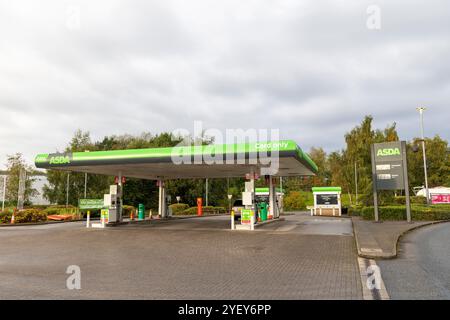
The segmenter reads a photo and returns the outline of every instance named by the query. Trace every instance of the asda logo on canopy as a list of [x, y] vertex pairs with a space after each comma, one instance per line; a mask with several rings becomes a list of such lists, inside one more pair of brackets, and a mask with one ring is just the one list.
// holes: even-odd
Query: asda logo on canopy
[[70, 157], [66, 155], [64, 156], [54, 156], [50, 157], [49, 164], [70, 164]]
[[399, 156], [401, 155], [400, 150], [399, 148], [386, 148], [382, 149], [378, 149], [377, 153], [377, 157], [390, 156], [399, 155]]

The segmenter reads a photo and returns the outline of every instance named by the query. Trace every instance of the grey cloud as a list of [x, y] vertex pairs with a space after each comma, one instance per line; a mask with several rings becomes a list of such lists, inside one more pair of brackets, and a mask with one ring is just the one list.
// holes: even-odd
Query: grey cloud
[[[45, 1], [41, 2], [0, 0], [0, 114], [3, 121], [0, 130], [0, 163], [4, 162], [7, 153], [23, 152], [30, 162], [36, 153], [63, 149], [74, 131], [79, 128], [91, 131], [93, 138], [99, 139], [110, 134], [171, 131], [177, 128], [192, 129], [194, 120], [203, 120], [205, 128], [279, 128], [282, 137], [296, 140], [306, 150], [315, 145], [331, 150], [342, 148], [344, 142], [343, 135], [367, 114], [374, 115], [376, 125], [382, 129], [389, 123], [396, 122], [402, 138], [409, 139], [418, 134], [418, 116], [414, 108], [421, 104], [429, 106], [426, 116], [427, 135], [439, 134], [449, 140], [450, 65], [448, 61], [450, 32], [449, 5], [445, 0], [422, 1], [294, 1], [288, 0], [273, 2], [247, 1], [176, 1]], [[366, 7], [372, 4], [379, 5], [382, 11], [382, 28], [378, 32], [366, 29]], [[80, 8], [81, 30], [71, 30], [66, 27], [67, 7], [72, 5]]]

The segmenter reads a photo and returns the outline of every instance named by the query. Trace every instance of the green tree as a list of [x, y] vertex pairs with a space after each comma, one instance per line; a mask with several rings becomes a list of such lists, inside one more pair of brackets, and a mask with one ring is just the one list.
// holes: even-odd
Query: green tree
[[[345, 135], [346, 147], [343, 153], [344, 163], [344, 175], [349, 195], [356, 193], [355, 170], [356, 165], [356, 174], [358, 178], [358, 192], [362, 195], [361, 200], [365, 203], [371, 202], [372, 192], [372, 182], [371, 153], [370, 148], [373, 143], [377, 143], [394, 141], [398, 141], [398, 135], [396, 129], [396, 123], [391, 124], [383, 130], [374, 130], [372, 127], [373, 118], [370, 116], [366, 116], [361, 123]], [[380, 194], [380, 200], [388, 196], [389, 192], [384, 195]]]
[[[72, 173], [56, 170], [47, 170], [47, 178], [48, 182], [43, 188], [43, 192], [44, 196], [49, 202], [57, 204], [65, 204], [67, 195], [67, 178], [69, 174], [69, 204], [76, 206], [78, 203], [79, 199], [84, 198], [85, 174], [83, 173]], [[103, 194], [107, 193], [109, 189], [109, 185], [113, 183], [113, 178], [101, 175], [92, 174], [88, 174], [88, 179], [87, 198], [103, 198]], [[64, 152], [74, 152], [95, 151], [99, 149], [92, 143], [89, 132], [84, 132], [78, 129], [74, 134]]]
[[[154, 135], [150, 133], [146, 133], [136, 136], [126, 134], [120, 135], [106, 136], [100, 141], [92, 142], [89, 132], [84, 132], [77, 129], [64, 152], [74, 152], [116, 150], [148, 148], [169, 147], [177, 145], [182, 141], [182, 137], [177, 137], [170, 133], [163, 133]], [[148, 208], [156, 209], [158, 205], [158, 190], [155, 181], [129, 178], [124, 186], [123, 195], [124, 204], [127, 204], [136, 206], [141, 203]], [[66, 204], [67, 177], [68, 173], [62, 171], [48, 170], [48, 183], [44, 188], [44, 195], [51, 203]], [[102, 198], [104, 193], [107, 193], [110, 185], [114, 183], [114, 177], [110, 177], [101, 175], [88, 174], [88, 179], [87, 198]], [[180, 192], [186, 192], [189, 203], [193, 205], [197, 196], [203, 196], [202, 185], [199, 181], [195, 183], [187, 181], [182, 183], [177, 182], [180, 186], [181, 191], [173, 190], [173, 182], [167, 182], [169, 193], [173, 198]], [[84, 189], [85, 173], [70, 173], [69, 192], [69, 203], [73, 205], [77, 205], [79, 199], [84, 197]], [[211, 190], [210, 196], [213, 202], [217, 201], [218, 196], [216, 193], [220, 192], [220, 188], [214, 186]], [[201, 142], [204, 144], [210, 143], [210, 139], [203, 137]]]
[[31, 166], [27, 164], [23, 158], [22, 154], [16, 153], [17, 154], [7, 156], [7, 162], [6, 167], [9, 174], [8, 178], [7, 183], [6, 201], [12, 204], [16, 205], [18, 200], [18, 196], [20, 176], [21, 170], [26, 172], [25, 188], [24, 199], [24, 204], [27, 205], [31, 204], [31, 198], [37, 195], [37, 190], [32, 187], [34, 181], [33, 174], [35, 171]]
[[[425, 138], [427, 162], [427, 168], [429, 187], [446, 186], [450, 187], [450, 156], [448, 142], [444, 140], [438, 135], [433, 138]], [[423, 157], [421, 139], [415, 138], [412, 142], [408, 143], [407, 147], [408, 165], [408, 174], [410, 186], [424, 186], [424, 178]]]

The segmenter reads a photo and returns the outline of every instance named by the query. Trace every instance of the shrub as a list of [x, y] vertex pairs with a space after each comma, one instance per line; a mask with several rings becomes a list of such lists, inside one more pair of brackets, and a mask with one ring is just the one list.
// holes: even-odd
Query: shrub
[[[204, 206], [203, 209], [203, 214], [216, 214], [227, 213], [227, 210], [223, 207]], [[177, 213], [175, 214], [180, 215], [197, 215], [197, 207], [191, 207], [189, 208], [184, 210]]]
[[172, 209], [172, 213], [176, 215], [177, 214], [189, 208], [189, 206], [188, 204], [180, 203], [175, 203], [177, 204], [172, 204], [168, 207]]
[[228, 211], [223, 207], [218, 207], [208, 206], [204, 206], [203, 209], [203, 213], [212, 214], [218, 214], [225, 213]]
[[57, 205], [53, 206], [49, 206], [44, 210], [43, 211], [48, 215], [67, 215], [65, 214], [72, 215], [78, 215], [79, 211], [80, 210], [76, 207], [72, 206], [69, 205], [68, 207], [60, 205]]
[[[412, 205], [411, 208], [411, 216], [412, 220], [419, 221], [444, 220], [450, 219], [450, 206], [444, 205], [425, 206], [423, 205]], [[405, 206], [400, 206], [389, 206], [379, 207], [379, 214], [380, 220], [406, 220], [406, 210]], [[374, 207], [365, 207], [361, 210], [361, 214], [364, 219], [370, 220], [374, 219]]]
[[[410, 196], [410, 203], [413, 204], [426, 204], [426, 197], [420, 196]], [[395, 196], [393, 203], [399, 205], [405, 205], [406, 203], [406, 197], [404, 196], [397, 196], [396, 198]]]
[[196, 215], [197, 213], [197, 207], [191, 207], [182, 211], [180, 211], [176, 213], [173, 214], [178, 215]]
[[285, 210], [287, 211], [292, 210], [304, 210], [306, 209], [305, 200], [301, 193], [297, 191], [293, 191], [288, 194], [288, 195], [284, 197], [283, 201]]
[[138, 213], [137, 212], [137, 211], [135, 207], [130, 205], [123, 205], [122, 207], [123, 211], [122, 209], [122, 215], [125, 216], [130, 216], [132, 212]]
[[347, 209], [347, 215], [350, 216], [360, 216], [361, 214], [362, 207], [360, 206], [349, 206]]
[[8, 211], [3, 211], [1, 212], [0, 213], [0, 223], [10, 223], [12, 214], [12, 212]]
[[16, 212], [15, 217], [15, 222], [18, 223], [25, 223], [36, 222], [47, 221], [47, 214], [45, 211], [36, 209], [27, 209], [20, 211]]

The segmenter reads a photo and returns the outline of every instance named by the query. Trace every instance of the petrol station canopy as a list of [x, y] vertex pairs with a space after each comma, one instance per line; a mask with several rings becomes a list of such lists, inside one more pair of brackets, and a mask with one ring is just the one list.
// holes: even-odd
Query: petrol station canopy
[[82, 152], [39, 154], [35, 160], [36, 167], [40, 168], [73, 172], [82, 172], [115, 176], [119, 174], [128, 177], [155, 180], [174, 179], [243, 177], [247, 174], [252, 173], [261, 174], [261, 169], [269, 167], [278, 168], [272, 176], [302, 176], [315, 175], [318, 169], [316, 165], [306, 153], [292, 140], [282, 140], [278, 141], [258, 142], [231, 144], [191, 146], [178, 146], [174, 147]]

